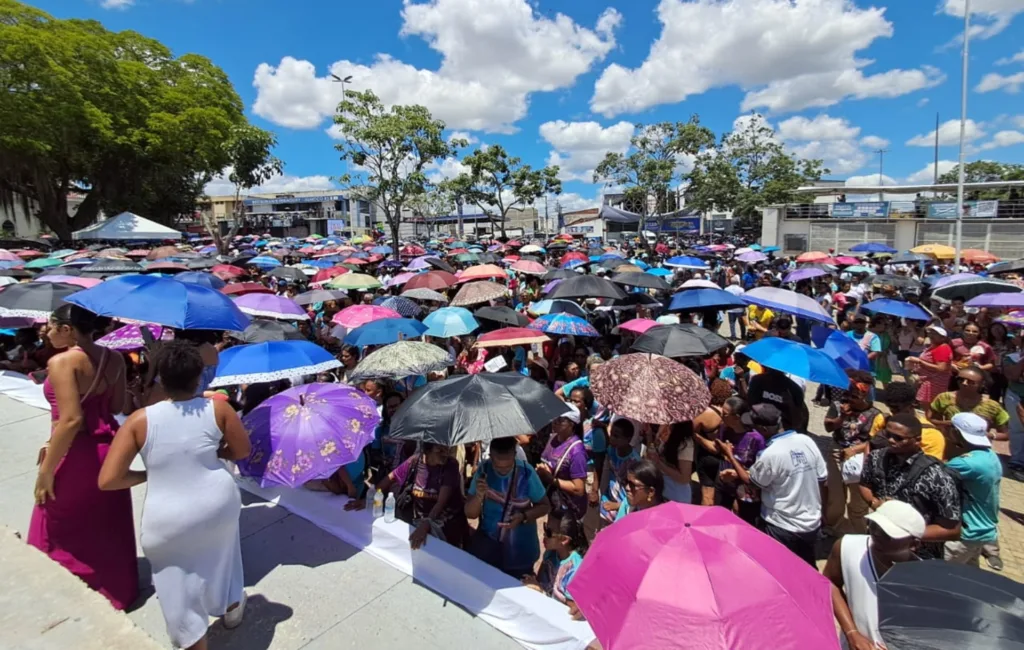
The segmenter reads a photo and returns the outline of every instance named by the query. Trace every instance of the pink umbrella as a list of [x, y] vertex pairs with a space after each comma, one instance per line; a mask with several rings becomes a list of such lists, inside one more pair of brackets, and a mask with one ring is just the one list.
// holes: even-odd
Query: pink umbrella
[[361, 304], [350, 306], [335, 314], [331, 321], [335, 324], [341, 325], [351, 330], [374, 321], [386, 318], [403, 318], [396, 310], [374, 305], [365, 305]]
[[390, 287], [399, 286], [405, 283], [417, 275], [417, 273], [411, 272], [405, 272], [397, 275], [384, 285]]
[[464, 270], [458, 277], [460, 282], [466, 282], [474, 280], [492, 279], [501, 280], [507, 280], [508, 276], [506, 272], [498, 266], [491, 264], [485, 264], [470, 267]]
[[102, 280], [97, 278], [89, 278], [73, 276], [57, 275], [38, 276], [31, 281], [36, 282], [65, 283], [87, 288], [90, 288], [102, 283]]
[[604, 648], [700, 648], [704, 650], [832, 650], [840, 648], [833, 618], [830, 582], [795, 554], [723, 508], [668, 503], [630, 514], [598, 535], [571, 582], [571, 594]]
[[520, 272], [528, 274], [542, 275], [548, 272], [549, 269], [542, 264], [541, 263], [529, 260], [521, 260], [515, 262], [511, 265], [511, 269]]
[[96, 341], [98, 345], [111, 349], [123, 352], [143, 349], [147, 345], [141, 331], [141, 327], [146, 327], [155, 339], [164, 340], [173, 340], [173, 331], [160, 325], [152, 324], [142, 325], [130, 324], [122, 327]]
[[617, 330], [633, 332], [637, 334], [642, 334], [652, 327], [660, 324], [653, 320], [644, 318], [638, 318], [626, 322], [616, 328]]
[[858, 265], [861, 263], [858, 259], [848, 256], [840, 256], [834, 258], [834, 263], [837, 265], [850, 266], [854, 265]]
[[506, 327], [480, 336], [477, 341], [476, 346], [481, 348], [492, 347], [506, 347], [548, 342], [550, 339], [545, 333], [525, 328], [513, 327]]
[[0, 261], [11, 262], [16, 262], [20, 263], [24, 260], [13, 252], [4, 249], [0, 249]]

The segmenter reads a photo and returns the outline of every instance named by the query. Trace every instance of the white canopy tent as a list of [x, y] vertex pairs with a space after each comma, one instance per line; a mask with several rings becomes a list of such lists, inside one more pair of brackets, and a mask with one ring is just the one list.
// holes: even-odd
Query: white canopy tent
[[129, 212], [123, 212], [111, 218], [75, 232], [72, 235], [74, 240], [156, 240], [181, 239], [183, 232], [167, 227]]

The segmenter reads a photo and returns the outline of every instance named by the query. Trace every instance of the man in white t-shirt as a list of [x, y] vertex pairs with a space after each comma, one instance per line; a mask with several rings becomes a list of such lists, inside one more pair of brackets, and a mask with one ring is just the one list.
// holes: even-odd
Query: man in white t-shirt
[[[746, 340], [746, 324], [745, 320], [746, 306], [735, 309], [728, 310], [728, 314], [730, 329], [730, 338], [734, 340], [737, 338], [736, 333], [736, 326], [739, 325], [740, 333], [740, 339]], [[725, 287], [725, 291], [737, 297], [742, 296], [745, 292], [741, 285], [741, 280], [739, 276], [735, 275], [731, 278], [729, 286]]]
[[761, 489], [761, 527], [764, 532], [781, 543], [810, 564], [815, 567], [817, 542], [824, 514], [823, 504], [827, 503], [827, 469], [823, 456], [810, 436], [790, 430], [781, 431], [781, 411], [771, 403], [755, 404], [750, 411], [741, 417], [746, 430], [760, 432], [768, 445], [748, 472], [734, 457], [730, 445], [724, 444], [723, 452], [734, 468], [733, 472], [727, 472], [724, 481], [734, 476]]

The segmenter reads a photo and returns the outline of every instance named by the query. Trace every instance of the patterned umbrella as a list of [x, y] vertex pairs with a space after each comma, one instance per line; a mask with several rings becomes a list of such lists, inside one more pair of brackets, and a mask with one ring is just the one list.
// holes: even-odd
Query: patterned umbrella
[[373, 440], [375, 429], [381, 418], [372, 398], [348, 385], [312, 383], [292, 388], [266, 400], [242, 419], [252, 444], [249, 457], [237, 463], [240, 474], [258, 479], [263, 487], [275, 484], [296, 487], [310, 480], [327, 477], [340, 467], [356, 460], [364, 447]]
[[502, 347], [524, 345], [531, 345], [537, 343], [544, 343], [550, 341], [549, 337], [543, 333], [528, 328], [508, 327], [482, 335], [477, 339], [476, 347], [486, 348], [491, 347]]
[[703, 380], [685, 366], [670, 359], [655, 354], [635, 353], [620, 356], [600, 365], [591, 376], [591, 388], [596, 399], [612, 412], [643, 422], [655, 424], [667, 424], [691, 420], [704, 411], [710, 403], [710, 394]]
[[447, 351], [435, 345], [417, 341], [402, 340], [386, 346], [375, 351], [366, 356], [349, 376], [349, 380], [372, 378], [381, 378], [400, 379], [412, 376], [420, 376], [447, 368], [451, 362]]
[[121, 352], [128, 352], [144, 348], [147, 344], [141, 330], [142, 326], [148, 329], [154, 340], [173, 340], [173, 331], [160, 325], [149, 324], [147, 325], [129, 324], [118, 329], [113, 332], [102, 337], [96, 341], [98, 345]]
[[442, 294], [436, 291], [426, 288], [417, 288], [413, 289], [407, 289], [400, 295], [403, 297], [415, 300], [434, 301], [436, 302], [447, 303], [448, 299]]
[[281, 296], [254, 293], [239, 297], [235, 301], [235, 305], [244, 313], [254, 316], [284, 320], [309, 320], [309, 316], [304, 309], [291, 299]]
[[397, 297], [392, 296], [380, 303], [380, 306], [396, 311], [403, 317], [410, 318], [414, 317], [421, 312], [422, 307], [409, 298]]
[[331, 321], [335, 324], [341, 325], [351, 330], [373, 321], [385, 318], [402, 318], [401, 314], [395, 310], [380, 306], [374, 305], [352, 305], [335, 314]]
[[583, 318], [586, 318], [586, 313], [580, 305], [570, 300], [563, 300], [543, 300], [530, 304], [528, 311], [537, 315], [543, 315], [565, 313]]
[[485, 303], [507, 295], [507, 290], [504, 286], [494, 282], [488, 281], [478, 281], [465, 284], [458, 292], [452, 300], [450, 304], [453, 306], [467, 306]]
[[229, 386], [239, 384], [264, 383], [316, 374], [339, 367], [342, 363], [329, 352], [314, 343], [304, 340], [277, 340], [232, 347], [221, 353], [216, 377], [211, 383], [211, 387]]
[[458, 282], [458, 278], [454, 274], [444, 271], [432, 271], [417, 275], [406, 282], [404, 286], [405, 290], [421, 288], [431, 289], [437, 291], [443, 290], [454, 285]]
[[601, 335], [590, 323], [583, 319], [566, 313], [559, 313], [540, 317], [527, 327], [531, 329], [558, 335], [570, 335], [590, 337], [597, 337]]
[[6, 287], [0, 294], [0, 315], [7, 317], [15, 316], [20, 317], [45, 319], [69, 297], [75, 293], [82, 291], [82, 287], [63, 283], [30, 282]]

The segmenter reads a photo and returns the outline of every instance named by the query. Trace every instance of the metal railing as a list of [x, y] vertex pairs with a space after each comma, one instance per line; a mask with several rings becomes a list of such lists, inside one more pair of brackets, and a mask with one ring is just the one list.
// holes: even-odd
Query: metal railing
[[[794, 204], [785, 205], [782, 210], [783, 218], [790, 219], [911, 219], [952, 220], [956, 215], [956, 202], [955, 198], [888, 201], [876, 201]], [[1024, 219], [1024, 199], [1014, 197], [1005, 199], [968, 198], [965, 202], [965, 219]]]

